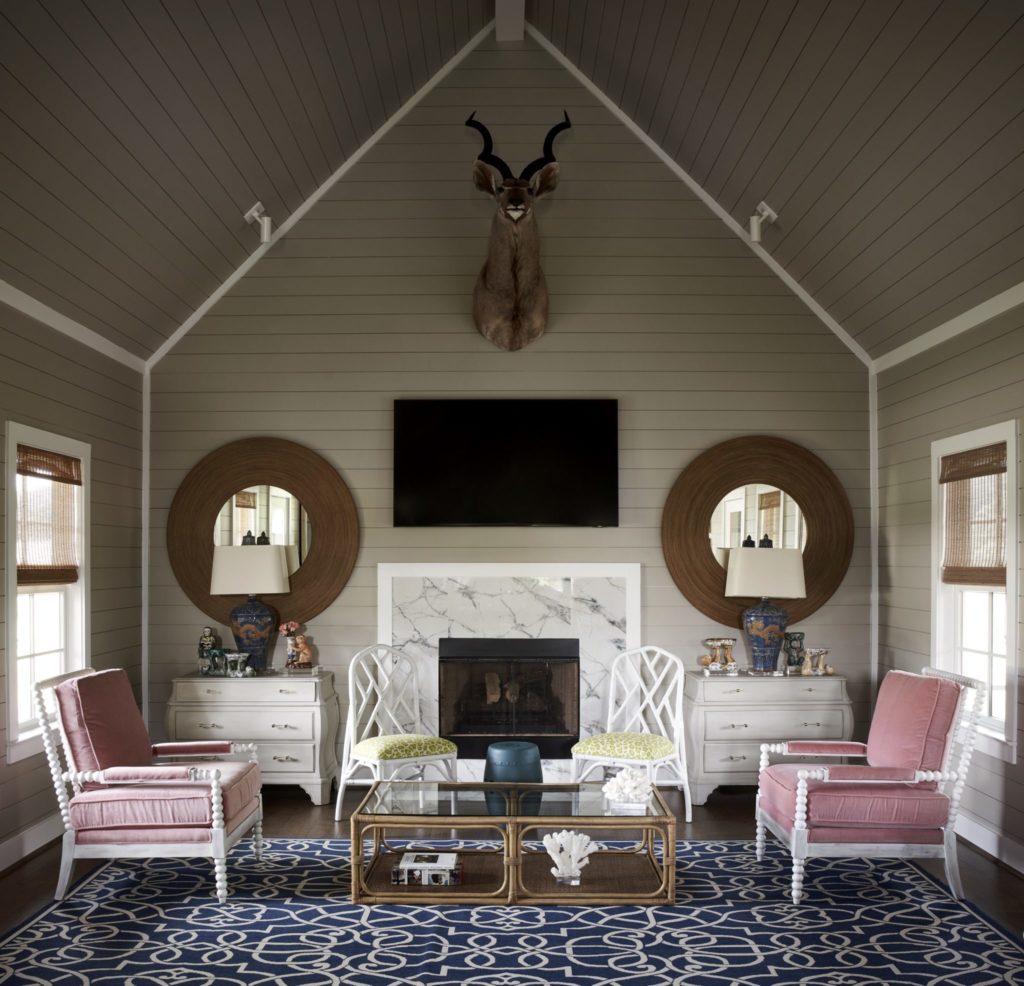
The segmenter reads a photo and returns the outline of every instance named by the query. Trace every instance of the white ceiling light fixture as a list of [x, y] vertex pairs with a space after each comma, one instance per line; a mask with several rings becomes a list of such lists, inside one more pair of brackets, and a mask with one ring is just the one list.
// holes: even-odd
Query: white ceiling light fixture
[[761, 243], [761, 233], [762, 225], [774, 223], [778, 218], [777, 214], [766, 202], [760, 201], [755, 209], [755, 214], [750, 217], [749, 222], [749, 231], [752, 242], [757, 243]]
[[265, 244], [269, 242], [271, 238], [272, 228], [272, 220], [270, 216], [266, 214], [265, 209], [261, 202], [257, 201], [244, 215], [245, 221], [250, 224], [258, 224], [260, 233], [260, 239], [261, 243]]

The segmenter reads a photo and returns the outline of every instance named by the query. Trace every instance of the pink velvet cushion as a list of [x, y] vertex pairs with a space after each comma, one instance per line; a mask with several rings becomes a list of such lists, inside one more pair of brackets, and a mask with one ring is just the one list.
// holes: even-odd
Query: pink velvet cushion
[[165, 742], [153, 745], [152, 752], [154, 757], [177, 756], [200, 756], [224, 754], [230, 754], [232, 744], [228, 741], [206, 740], [182, 741]]
[[954, 719], [961, 688], [954, 682], [891, 670], [886, 676], [879, 691], [867, 744], [868, 761], [872, 766], [936, 770], [941, 769], [948, 736]]
[[190, 765], [168, 764], [166, 765], [150, 765], [110, 767], [103, 771], [103, 781], [107, 784], [142, 782], [186, 782], [190, 780], [189, 772]]
[[799, 740], [787, 742], [787, 752], [792, 755], [817, 756], [854, 756], [861, 757], [866, 756], [866, 745], [859, 742], [835, 740]]
[[876, 767], [865, 765], [831, 765], [827, 767], [830, 782], [845, 781], [854, 782], [904, 782], [911, 783], [915, 782], [916, 771], [910, 768]]
[[[191, 827], [209, 827], [211, 823], [210, 785], [207, 781], [194, 783], [131, 785], [119, 787], [99, 787], [82, 792], [71, 799], [70, 808], [72, 824], [76, 830], [93, 829], [121, 829]], [[213, 766], [220, 771], [226, 823], [230, 829], [232, 820], [240, 820], [258, 797], [261, 785], [259, 765], [249, 763], [220, 762]], [[180, 767], [162, 767], [157, 770], [181, 771]]]
[[[895, 783], [832, 783], [820, 781], [808, 781], [807, 823], [809, 828], [820, 826], [870, 829], [877, 828], [938, 828], [945, 824], [949, 810], [949, 799], [929, 786]], [[761, 773], [759, 783], [760, 805], [782, 824], [791, 827], [794, 817], [798, 771], [807, 767], [799, 764], [775, 764]], [[866, 832], [862, 841], [871, 841], [870, 833]]]
[[151, 741], [136, 703], [128, 677], [123, 669], [112, 669], [66, 681], [55, 687], [54, 692], [74, 763], [74, 768], [81, 771], [101, 770], [111, 766], [151, 764], [152, 758]]

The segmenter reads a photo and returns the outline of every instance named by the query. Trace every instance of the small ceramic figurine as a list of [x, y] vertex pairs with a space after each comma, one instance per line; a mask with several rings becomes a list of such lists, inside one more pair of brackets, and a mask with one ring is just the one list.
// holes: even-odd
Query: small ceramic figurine
[[311, 649], [305, 634], [296, 634], [293, 638], [289, 638], [289, 647], [286, 668], [310, 668], [313, 663]]
[[213, 632], [212, 627], [208, 626], [204, 626], [198, 645], [198, 657], [200, 672], [203, 674], [210, 674], [211, 670], [211, 652], [217, 647], [218, 643], [217, 639]]
[[805, 651], [803, 663], [800, 670], [800, 674], [803, 676], [810, 676], [814, 674], [813, 659], [811, 654]]

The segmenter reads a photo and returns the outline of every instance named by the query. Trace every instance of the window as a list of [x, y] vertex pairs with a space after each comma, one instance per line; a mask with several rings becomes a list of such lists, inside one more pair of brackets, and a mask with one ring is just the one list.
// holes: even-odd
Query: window
[[6, 497], [7, 526], [6, 555], [8, 613], [7, 660], [8, 760], [18, 760], [41, 749], [33, 689], [36, 682], [86, 665], [88, 578], [86, 559], [88, 540], [88, 478], [90, 458], [89, 445], [12, 422], [7, 422]]
[[979, 749], [1013, 762], [1016, 756], [1016, 711], [1017, 539], [1017, 459], [1015, 422], [1008, 422], [932, 443], [933, 509], [932, 563], [933, 645], [937, 665], [986, 681], [988, 689], [981, 719]]
[[758, 537], [766, 536], [772, 541], [774, 546], [781, 547], [782, 541], [780, 528], [782, 491], [775, 490], [758, 494]]

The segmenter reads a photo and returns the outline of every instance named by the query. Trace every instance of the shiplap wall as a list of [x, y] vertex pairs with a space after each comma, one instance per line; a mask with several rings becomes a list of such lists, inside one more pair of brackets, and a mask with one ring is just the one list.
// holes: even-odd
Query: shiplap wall
[[[0, 304], [0, 417], [71, 437], [91, 445], [91, 548], [88, 562], [91, 575], [91, 665], [97, 668], [125, 667], [138, 691], [140, 686], [141, 604], [141, 513], [142, 375]], [[10, 764], [6, 763], [6, 680], [0, 682], [0, 773], [0, 842], [56, 811], [56, 802], [44, 757], [39, 755]], [[5, 553], [0, 551], [0, 597], [5, 593], [4, 569]], [[15, 600], [3, 600], [4, 619], [15, 608]], [[0, 626], [0, 652], [5, 651], [6, 629]], [[0, 662], [0, 678], [6, 674], [6, 660]], [[0, 499], [0, 513], [5, 509], [6, 492]], [[6, 444], [0, 444], [0, 461], [5, 455]], [[4, 472], [0, 471], [0, 491], [4, 486]], [[0, 524], [0, 544], [6, 529]]]
[[[935, 440], [1024, 416], [1024, 308], [1018, 308], [879, 375], [880, 619], [880, 676], [891, 668], [914, 671], [931, 662], [930, 538], [931, 528], [930, 449]], [[983, 825], [1024, 844], [1024, 767], [1019, 760], [1015, 766], [983, 754], [975, 754], [964, 802], [965, 810]], [[1024, 749], [1024, 701], [1018, 710], [1019, 750]], [[1017, 500], [1022, 512], [1017, 532], [1024, 530], [1024, 498]], [[1018, 460], [1018, 478], [1024, 490], [1024, 470]], [[1018, 567], [1024, 560], [1019, 544], [1015, 546]], [[1024, 626], [1018, 631], [1018, 649], [1024, 641]], [[1018, 698], [1024, 700], [1024, 685], [1022, 681]], [[1024, 668], [1018, 654], [1019, 670]]]
[[[275, 434], [315, 448], [338, 468], [357, 498], [363, 539], [355, 573], [338, 601], [309, 625], [323, 664], [341, 671], [356, 650], [376, 639], [376, 564], [407, 561], [609, 561], [643, 563], [644, 639], [696, 661], [702, 637], [723, 631], [687, 604], [666, 573], [660, 546], [661, 511], [673, 479], [698, 452], [735, 435], [770, 432], [804, 444], [831, 465], [848, 491], [857, 521], [857, 543], [850, 572], [833, 600], [805, 624], [809, 642], [832, 645], [832, 662], [852, 676], [860, 716], [865, 716], [868, 685], [869, 506], [867, 376], [865, 369], [629, 131], [531, 41], [512, 47], [485, 42], [396, 126], [153, 371], [151, 688], [153, 725], [161, 723], [171, 678], [194, 668], [197, 635], [207, 619], [188, 602], [170, 572], [163, 536], [168, 508], [178, 483], [203, 455], [226, 442], [250, 435]], [[616, 397], [620, 404], [621, 526], [616, 529], [392, 528], [392, 400], [398, 396]], [[502, 353], [477, 335], [470, 316], [471, 290], [484, 257], [493, 203], [472, 188], [471, 171], [481, 140], [462, 123], [474, 108], [516, 172], [535, 155], [564, 106], [574, 124], [556, 143], [563, 184], [537, 207], [552, 305], [548, 333], [522, 353]]]

